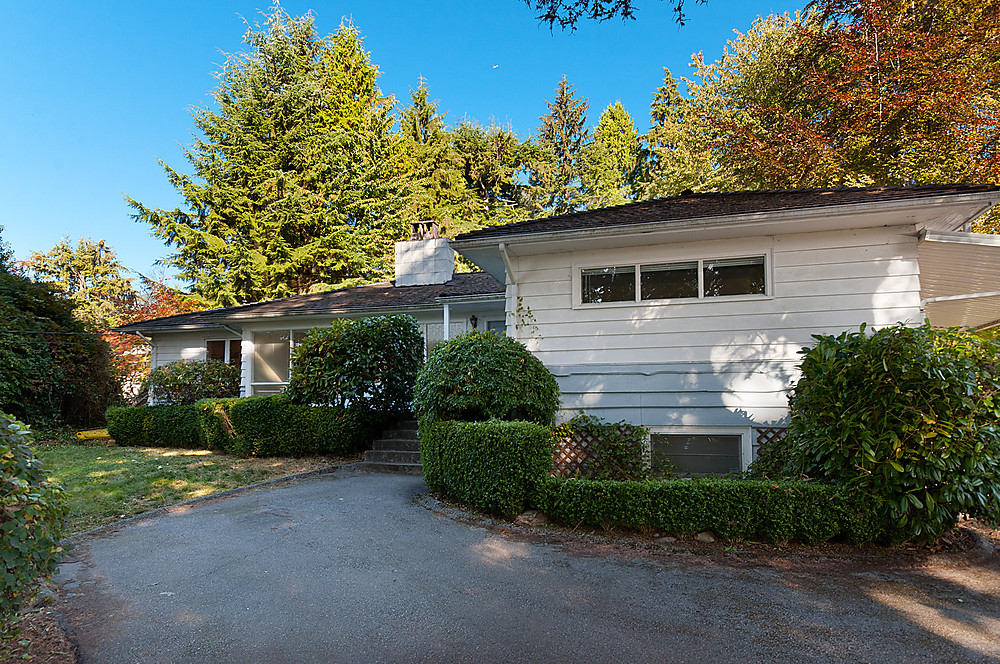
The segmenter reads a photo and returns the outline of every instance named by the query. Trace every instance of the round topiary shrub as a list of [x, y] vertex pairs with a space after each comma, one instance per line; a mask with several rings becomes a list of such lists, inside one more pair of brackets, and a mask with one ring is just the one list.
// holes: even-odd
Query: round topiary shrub
[[191, 405], [202, 399], [215, 399], [239, 396], [241, 377], [240, 368], [218, 360], [177, 360], [153, 369], [140, 388], [139, 398], [140, 402], [147, 400], [150, 404], [163, 405]]
[[865, 329], [834, 336], [816, 336], [817, 345], [803, 351], [802, 376], [790, 399], [790, 454], [784, 455], [786, 469], [824, 480], [854, 486], [883, 501], [884, 515], [895, 526], [899, 538], [933, 539], [955, 525], [961, 512], [995, 521], [1000, 515], [1000, 343], [969, 331], [897, 324], [866, 335]]
[[413, 408], [417, 417], [439, 420], [480, 421], [494, 418], [507, 421], [524, 420], [544, 425], [551, 424], [559, 405], [559, 390], [555, 379], [545, 366], [522, 344], [510, 338], [488, 331], [465, 334], [437, 345], [416, 378]]
[[60, 487], [47, 480], [44, 471], [28, 445], [32, 437], [27, 427], [9, 415], [0, 412], [0, 556], [3, 572], [0, 576], [0, 635], [7, 632], [17, 611], [34, 594], [40, 582], [54, 571], [62, 551], [60, 543], [64, 533], [64, 519], [67, 513], [66, 498]]

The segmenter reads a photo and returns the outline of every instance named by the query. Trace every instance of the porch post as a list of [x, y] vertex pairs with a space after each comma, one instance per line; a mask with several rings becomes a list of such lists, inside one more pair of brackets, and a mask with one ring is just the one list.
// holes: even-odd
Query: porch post
[[450, 338], [450, 305], [446, 303], [443, 306], [443, 340], [448, 341]]

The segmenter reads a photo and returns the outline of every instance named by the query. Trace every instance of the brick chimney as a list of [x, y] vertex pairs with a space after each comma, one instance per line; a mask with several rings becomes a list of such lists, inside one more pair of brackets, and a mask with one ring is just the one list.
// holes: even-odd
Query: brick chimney
[[450, 246], [448, 239], [439, 237], [438, 224], [434, 221], [427, 220], [411, 223], [410, 240], [395, 242], [395, 286], [402, 286], [438, 284], [448, 282], [453, 277], [455, 255]]

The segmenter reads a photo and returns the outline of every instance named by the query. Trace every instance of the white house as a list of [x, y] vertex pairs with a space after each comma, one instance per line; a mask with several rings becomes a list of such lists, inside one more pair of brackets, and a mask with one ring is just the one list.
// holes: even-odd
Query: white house
[[242, 362], [244, 394], [274, 393], [287, 381], [289, 348], [304, 330], [340, 317], [402, 311], [416, 315], [429, 343], [475, 328], [502, 329], [527, 345], [557, 375], [566, 416], [583, 409], [612, 421], [624, 420], [651, 428], [653, 447], [665, 450], [677, 464], [698, 472], [746, 468], [759, 441], [776, 434], [787, 421], [787, 396], [797, 377], [798, 350], [812, 342], [812, 335], [897, 323], [987, 327], [1000, 323], [1000, 236], [971, 234], [969, 224], [1000, 200], [1000, 188], [986, 184], [692, 194], [558, 216], [480, 230], [459, 236], [449, 244], [485, 272], [452, 275], [453, 257], [447, 240], [431, 238], [419, 228], [411, 241], [397, 244], [396, 281], [149, 321], [120, 328], [151, 338], [154, 366], [174, 359], [212, 357]]
[[661, 448], [679, 465], [698, 472], [746, 468], [757, 444], [786, 423], [788, 393], [797, 378], [798, 351], [812, 342], [812, 335], [897, 323], [986, 327], [1000, 322], [1000, 236], [970, 234], [967, 227], [1000, 199], [997, 186], [927, 186], [921, 187], [747, 192], [685, 195], [491, 228], [461, 235], [451, 244], [464, 256], [507, 285], [508, 333], [523, 341], [558, 378], [565, 412], [584, 410], [612, 421], [624, 420], [651, 428], [654, 448]]

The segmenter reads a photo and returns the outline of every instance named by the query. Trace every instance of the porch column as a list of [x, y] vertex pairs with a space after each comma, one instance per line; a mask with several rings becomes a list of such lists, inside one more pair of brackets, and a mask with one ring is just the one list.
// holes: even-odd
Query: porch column
[[450, 305], [446, 303], [443, 306], [443, 340], [448, 341], [450, 338]]

